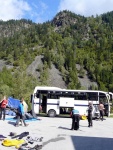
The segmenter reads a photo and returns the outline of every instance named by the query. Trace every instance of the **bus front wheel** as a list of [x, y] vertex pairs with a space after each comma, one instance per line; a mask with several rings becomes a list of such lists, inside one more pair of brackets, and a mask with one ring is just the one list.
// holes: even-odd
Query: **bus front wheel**
[[50, 117], [55, 117], [56, 115], [56, 111], [54, 110], [49, 110], [48, 115]]

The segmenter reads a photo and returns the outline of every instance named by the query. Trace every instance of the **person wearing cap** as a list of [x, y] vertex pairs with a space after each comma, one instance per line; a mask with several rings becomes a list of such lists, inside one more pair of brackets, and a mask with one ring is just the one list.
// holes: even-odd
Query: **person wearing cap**
[[87, 112], [88, 110], [88, 127], [93, 126], [92, 117], [93, 106], [92, 102], [89, 102], [88, 108]]
[[78, 110], [73, 108], [71, 112], [72, 121], [72, 125], [71, 130], [78, 130], [79, 128], [79, 119], [80, 121], [79, 111]]
[[24, 111], [23, 100], [22, 98], [20, 101], [20, 103], [18, 107], [17, 120], [15, 126], [18, 127], [19, 125], [20, 120], [23, 121], [24, 126], [28, 126], [29, 125], [25, 123], [25, 118], [24, 113], [25, 115]]

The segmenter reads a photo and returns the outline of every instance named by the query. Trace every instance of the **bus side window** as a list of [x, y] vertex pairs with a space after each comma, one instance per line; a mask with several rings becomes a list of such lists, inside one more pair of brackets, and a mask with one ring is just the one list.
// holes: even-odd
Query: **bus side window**
[[57, 99], [57, 95], [54, 93], [49, 93], [48, 96], [49, 99]]
[[87, 95], [88, 100], [93, 101], [94, 100], [98, 101], [98, 93], [96, 92], [88, 92]]
[[48, 93], [47, 98], [50, 98], [50, 93]]
[[77, 95], [76, 93], [75, 98], [75, 100], [87, 100], [87, 96], [84, 94], [79, 94]]
[[99, 101], [101, 101], [105, 103], [107, 102], [107, 99], [105, 94], [103, 93], [99, 93]]
[[36, 96], [38, 99], [39, 97], [39, 93], [36, 93], [35, 97]]

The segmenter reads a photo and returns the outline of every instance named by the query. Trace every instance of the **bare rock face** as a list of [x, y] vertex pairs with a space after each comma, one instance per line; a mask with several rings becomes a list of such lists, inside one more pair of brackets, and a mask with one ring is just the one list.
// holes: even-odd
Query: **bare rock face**
[[[84, 87], [88, 89], [89, 87], [93, 85], [93, 86], [98, 87], [97, 83], [93, 81], [92, 81], [88, 78], [88, 74], [87, 70], [84, 69], [84, 71], [85, 73], [83, 78], [80, 78], [78, 75], [79, 82], [80, 82], [82, 87]], [[77, 64], [76, 65], [77, 70], [80, 70], [80, 66], [81, 65]]]
[[7, 65], [5, 61], [4, 60], [0, 60], [0, 71], [2, 71], [3, 67], [5, 67], [9, 69], [13, 68], [13, 65]]
[[51, 68], [49, 71], [49, 81], [48, 79], [49, 83], [49, 86], [59, 87], [65, 89], [66, 89], [66, 87], [65, 83], [62, 78], [61, 74], [57, 68], [56, 70], [56, 68], [53, 64]]
[[[56, 68], [52, 63], [51, 69], [49, 69], [49, 73], [48, 86], [53, 86], [62, 88], [66, 88], [65, 82], [63, 80], [61, 74], [57, 68], [56, 70]], [[39, 79], [39, 78], [41, 75], [39, 71], [37, 71], [37, 67], [38, 69], [40, 65], [41, 66], [43, 67], [43, 63], [42, 60], [43, 56], [39, 55], [41, 56], [36, 56], [35, 60], [29, 65], [27, 69], [27, 73], [32, 75], [38, 79]]]
[[4, 66], [5, 66], [5, 62], [2, 60], [0, 60], [0, 70], [1, 72]]
[[37, 69], [39, 65], [43, 65], [42, 58], [44, 57], [40, 55], [41, 56], [36, 56], [35, 60], [29, 65], [27, 69], [27, 73], [32, 75], [37, 78], [39, 78], [40, 74], [37, 70]]

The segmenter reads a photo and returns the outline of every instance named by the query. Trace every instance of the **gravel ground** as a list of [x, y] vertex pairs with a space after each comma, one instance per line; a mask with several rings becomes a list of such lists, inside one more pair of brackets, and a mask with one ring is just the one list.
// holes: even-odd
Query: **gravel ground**
[[[29, 135], [32, 136], [34, 135], [38, 137], [43, 137], [43, 145], [42, 149], [45, 150], [92, 150], [112, 150], [113, 148], [113, 119], [111, 118], [106, 118], [106, 120], [102, 121], [94, 120], [93, 122], [93, 126], [92, 128], [88, 128], [87, 125], [88, 125], [87, 120], [81, 120], [80, 123], [80, 129], [77, 131], [73, 130], [70, 130], [71, 126], [71, 118], [65, 118], [57, 117], [53, 118], [45, 117], [39, 117], [40, 120], [36, 121], [33, 121], [29, 122], [29, 126], [27, 127], [22, 126], [18, 127], [15, 127], [13, 122], [7, 120], [3, 121], [1, 119], [0, 124], [0, 134], [4, 135], [5, 136], [9, 139], [10, 138], [9, 133], [11, 132], [15, 132], [18, 134], [22, 133], [23, 132], [29, 132]], [[17, 149], [14, 147], [5, 147], [0, 144], [0, 150], [10, 150]], [[32, 143], [31, 146], [33, 146]]]

